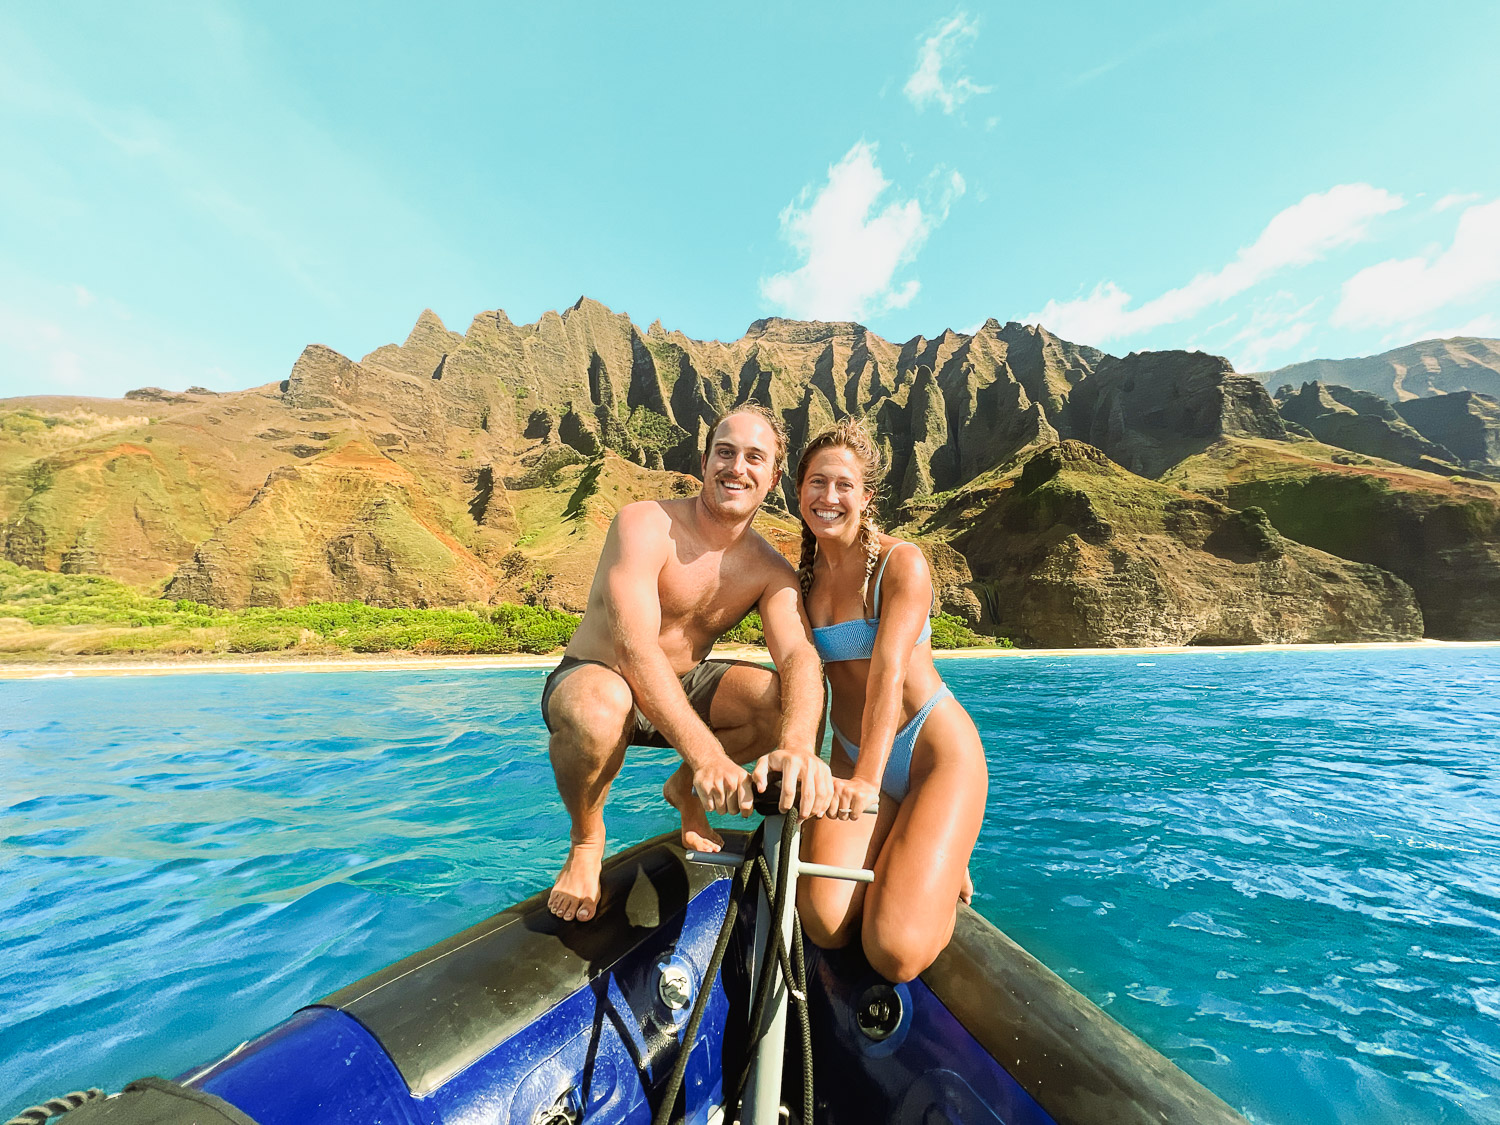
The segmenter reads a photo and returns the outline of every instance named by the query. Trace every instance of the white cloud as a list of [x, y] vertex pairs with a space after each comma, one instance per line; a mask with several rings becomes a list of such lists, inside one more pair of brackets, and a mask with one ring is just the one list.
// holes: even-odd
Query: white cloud
[[1249, 322], [1229, 339], [1224, 349], [1237, 371], [1245, 372], [1263, 371], [1275, 366], [1267, 361], [1269, 357], [1286, 352], [1304, 340], [1315, 326], [1310, 315], [1321, 299], [1299, 305], [1291, 293], [1282, 291], [1261, 302], [1252, 311]]
[[30, 386], [18, 382], [14, 387], [4, 386], [10, 379], [0, 381], [0, 395], [66, 393], [77, 387], [83, 378], [81, 360], [69, 340], [70, 334], [59, 324], [50, 318], [24, 315], [0, 306], [0, 343], [13, 362], [27, 363], [39, 377]]
[[1411, 258], [1387, 260], [1360, 271], [1343, 283], [1341, 300], [1331, 319], [1335, 325], [1392, 327], [1417, 326], [1423, 318], [1448, 307], [1481, 299], [1500, 282], [1500, 199], [1490, 203], [1466, 208], [1459, 219], [1452, 244], [1445, 250]]
[[978, 23], [961, 10], [941, 25], [923, 41], [918, 51], [916, 67], [903, 88], [908, 99], [920, 110], [932, 103], [940, 104], [945, 114], [952, 114], [958, 106], [973, 96], [990, 92], [992, 88], [974, 83], [967, 75], [959, 74], [945, 80], [944, 70], [957, 70], [957, 59], [963, 48], [978, 36]]
[[780, 214], [781, 235], [800, 254], [802, 266], [761, 279], [762, 296], [790, 316], [803, 319], [862, 319], [870, 314], [907, 306], [921, 289], [915, 277], [898, 283], [894, 277], [901, 267], [910, 263], [933, 229], [945, 219], [952, 202], [965, 192], [965, 182], [956, 171], [939, 177], [938, 202], [926, 211], [917, 199], [893, 199], [877, 211], [878, 202], [890, 186], [876, 162], [876, 146], [861, 140], [828, 172], [828, 180], [809, 201], [809, 187]]
[[1215, 272], [1199, 274], [1185, 284], [1132, 309], [1132, 296], [1110, 280], [1099, 284], [1088, 296], [1067, 301], [1049, 300], [1042, 310], [1027, 318], [1067, 338], [1092, 343], [1123, 338], [1166, 325], [1180, 323], [1210, 307], [1239, 294], [1283, 270], [1308, 265], [1341, 248], [1367, 238], [1370, 221], [1405, 204], [1401, 197], [1366, 184], [1347, 184], [1309, 195], [1273, 217], [1252, 245], [1242, 248], [1233, 260]]
[[1456, 337], [1500, 337], [1500, 315], [1484, 314], [1459, 324], [1443, 324], [1436, 328], [1423, 329], [1420, 334], [1422, 338], [1433, 339], [1446, 339]]
[[1476, 202], [1483, 197], [1478, 193], [1452, 193], [1442, 196], [1432, 207], [1433, 212], [1441, 212], [1457, 206], [1461, 206]]
[[211, 362], [219, 348], [215, 343], [184, 334], [176, 324], [163, 329], [137, 319], [129, 308], [109, 295], [97, 295], [75, 284], [62, 284], [26, 275], [15, 278], [0, 277], [0, 353], [7, 361], [0, 365], [0, 398], [25, 395], [60, 394], [117, 396], [129, 387], [149, 385], [180, 387], [195, 383], [222, 389], [236, 389], [265, 379], [249, 371], [231, 372]]

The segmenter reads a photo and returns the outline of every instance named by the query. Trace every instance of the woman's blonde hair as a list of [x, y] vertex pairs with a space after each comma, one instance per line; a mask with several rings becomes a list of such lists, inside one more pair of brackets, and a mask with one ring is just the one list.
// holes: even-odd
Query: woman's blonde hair
[[[866, 554], [866, 568], [861, 590], [862, 603], [867, 599], [870, 580], [880, 555], [879, 529], [873, 517], [873, 499], [877, 495], [887, 470], [884, 456], [872, 436], [859, 419], [847, 417], [820, 432], [808, 441], [800, 454], [795, 475], [795, 486], [799, 496], [812, 457], [820, 451], [831, 448], [845, 448], [852, 453], [861, 470], [865, 489], [871, 495], [872, 503], [866, 508], [861, 520], [859, 535]], [[804, 515], [798, 578], [804, 598], [810, 594], [818, 543]]]

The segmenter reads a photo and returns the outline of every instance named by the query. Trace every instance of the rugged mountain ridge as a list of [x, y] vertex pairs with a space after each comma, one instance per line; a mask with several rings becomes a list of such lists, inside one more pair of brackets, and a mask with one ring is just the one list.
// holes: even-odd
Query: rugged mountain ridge
[[1276, 405], [1284, 420], [1297, 426], [1326, 444], [1438, 473], [1451, 470], [1461, 460], [1448, 449], [1427, 439], [1404, 419], [1389, 402], [1375, 394], [1335, 385], [1311, 382], [1294, 391], [1289, 385], [1278, 390]]
[[1472, 390], [1500, 398], [1500, 340], [1477, 337], [1454, 337], [1420, 341], [1371, 356], [1336, 360], [1316, 359], [1291, 365], [1255, 376], [1269, 386], [1321, 382], [1373, 393], [1395, 403], [1435, 395]]
[[1464, 391], [1401, 402], [1395, 406], [1402, 418], [1426, 438], [1451, 450], [1474, 468], [1500, 468], [1500, 400], [1485, 394]]
[[[610, 517], [631, 499], [691, 493], [707, 424], [723, 409], [753, 397], [785, 419], [793, 447], [834, 418], [857, 413], [872, 421], [891, 462], [884, 517], [920, 534], [939, 574], [943, 605], [983, 628], [1111, 645], [1213, 637], [1360, 639], [1419, 633], [1404, 584], [1288, 547], [1275, 556], [1301, 576], [1272, 597], [1267, 561], [1214, 554], [1233, 531], [1182, 534], [1181, 496], [1146, 484], [1225, 447], [1262, 450], [1307, 443], [1312, 431], [1286, 420], [1259, 379], [1235, 373], [1224, 359], [1193, 352], [1149, 352], [1117, 357], [1014, 322], [890, 343], [859, 324], [757, 320], [737, 342], [699, 341], [654, 323], [644, 330], [593, 300], [518, 326], [499, 310], [480, 314], [459, 334], [425, 310], [401, 344], [383, 345], [356, 361], [318, 344], [306, 348], [283, 381], [237, 393], [138, 391], [126, 401], [42, 398], [0, 402], [0, 553], [27, 566], [112, 573], [142, 584], [168, 582], [169, 594], [227, 606], [348, 597], [387, 605], [519, 600], [578, 610]], [[1109, 608], [1119, 599], [1072, 596], [1044, 602], [1056, 625], [1007, 613], [997, 592], [1056, 563], [986, 541], [1010, 525], [980, 518], [986, 496], [1044, 450], [1067, 450], [1074, 491], [1127, 495], [1142, 537], [1167, 535], [1185, 578], [1160, 582], [1133, 565], [1078, 570], [1073, 590], [1152, 584], [1169, 629]], [[1237, 631], [1185, 607], [1214, 601], [1248, 608], [1257, 582], [1264, 588], [1258, 625]], [[796, 510], [789, 479], [760, 524], [790, 554], [797, 530], [777, 509]], [[1136, 487], [1079, 467], [1075, 442], [1099, 449]], [[1207, 481], [1216, 514], [1193, 519], [1233, 523], [1221, 482]], [[1082, 534], [1065, 505], [1053, 511], [1060, 536]], [[1326, 472], [1349, 473], [1339, 451], [1325, 451]], [[1118, 537], [1100, 558], [1123, 560], [1132, 553]], [[990, 532], [963, 530], [963, 511]], [[1270, 534], [1291, 535], [1272, 510]]]

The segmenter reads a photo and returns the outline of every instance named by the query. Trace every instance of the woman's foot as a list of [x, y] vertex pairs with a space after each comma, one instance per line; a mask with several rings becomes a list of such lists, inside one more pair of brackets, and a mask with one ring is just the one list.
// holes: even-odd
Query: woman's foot
[[967, 905], [972, 903], [974, 892], [974, 885], [972, 879], [970, 870], [966, 867], [962, 886], [960, 892], [960, 902]]
[[704, 806], [692, 788], [692, 775], [685, 763], [671, 775], [663, 787], [663, 796], [679, 812], [681, 819], [681, 840], [685, 849], [705, 852], [717, 852], [722, 850], [723, 839], [709, 824]]
[[600, 893], [600, 878], [604, 848], [602, 842], [571, 843], [568, 855], [549, 895], [548, 906], [552, 913], [564, 920], [588, 921], [596, 915]]

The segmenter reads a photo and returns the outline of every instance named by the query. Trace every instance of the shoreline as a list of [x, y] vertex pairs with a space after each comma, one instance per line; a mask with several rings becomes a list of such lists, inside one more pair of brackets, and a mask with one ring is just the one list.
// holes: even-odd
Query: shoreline
[[[90, 677], [214, 674], [258, 674], [311, 672], [540, 669], [553, 667], [563, 655], [558, 652], [544, 655], [502, 654], [462, 656], [360, 655], [248, 658], [239, 653], [232, 657], [196, 656], [148, 659], [73, 658], [36, 663], [0, 663], [0, 680], [19, 680]], [[1052, 648], [1048, 649], [984, 647], [935, 651], [935, 660], [1009, 658], [1025, 659], [1079, 656], [1161, 656], [1214, 653], [1385, 651], [1500, 648], [1500, 641], [1447, 641], [1425, 640], [1401, 642], [1305, 643], [1225, 646], [1178, 646], [1102, 648]], [[760, 647], [721, 645], [712, 650], [716, 657], [769, 662], [768, 650]]]

